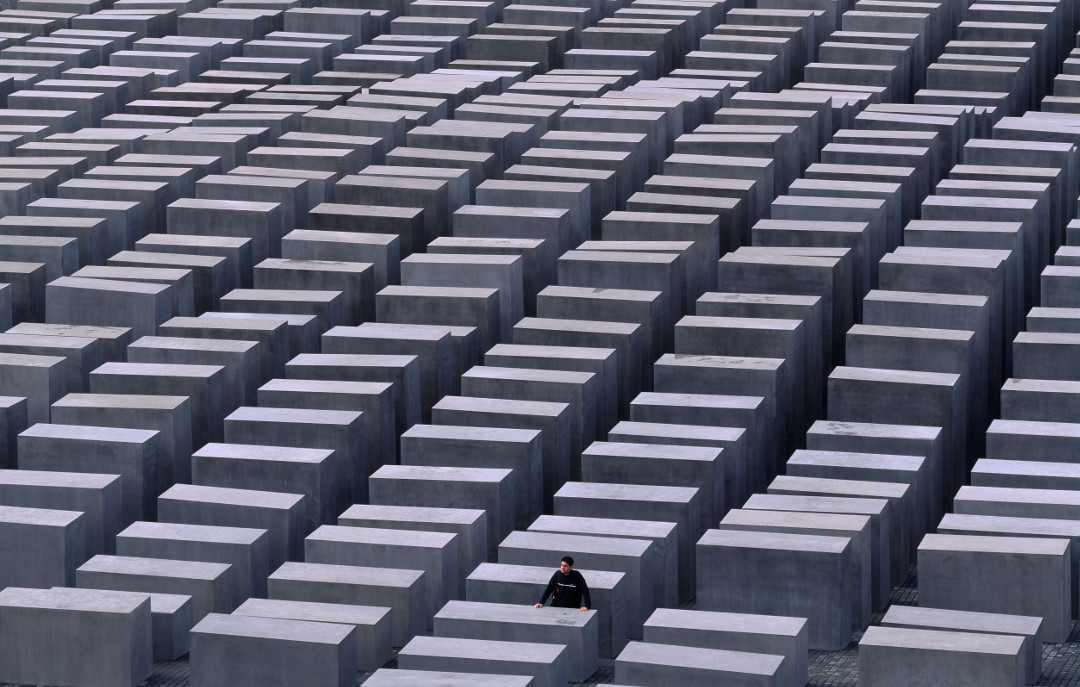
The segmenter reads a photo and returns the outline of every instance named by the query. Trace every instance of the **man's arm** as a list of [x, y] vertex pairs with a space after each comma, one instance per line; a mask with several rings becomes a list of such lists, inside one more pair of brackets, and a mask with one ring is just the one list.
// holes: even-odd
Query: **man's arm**
[[557, 573], [552, 575], [552, 576], [539, 601], [539, 605], [542, 606], [552, 594], [556, 585]]
[[591, 599], [588, 586], [583, 576], [578, 572], [578, 582], [580, 586], [582, 595], [581, 598], [582, 608], [591, 609]]

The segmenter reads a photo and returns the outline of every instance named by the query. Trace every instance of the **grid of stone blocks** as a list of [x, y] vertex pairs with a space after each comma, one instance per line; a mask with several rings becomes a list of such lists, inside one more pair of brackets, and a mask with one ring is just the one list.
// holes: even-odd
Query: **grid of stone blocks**
[[[1080, 610], [1080, 78], [1080, 6], [1068, 0], [13, 0], [0, 11], [0, 683], [90, 686], [395, 686], [732, 685], [755, 687], [1080, 684], [1074, 623]], [[590, 585], [591, 608], [534, 607], [566, 554]]]

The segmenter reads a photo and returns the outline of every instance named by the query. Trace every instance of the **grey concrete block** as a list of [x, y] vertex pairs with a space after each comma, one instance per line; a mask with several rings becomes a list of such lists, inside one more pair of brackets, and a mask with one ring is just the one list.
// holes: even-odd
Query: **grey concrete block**
[[[309, 484], [311, 496], [318, 494], [318, 505], [307, 504], [309, 518], [319, 513], [318, 522], [325, 522], [349, 502], [364, 500], [367, 493], [365, 480], [366, 468], [363, 452], [363, 427], [360, 413], [344, 411], [282, 408], [240, 407], [225, 419], [225, 441], [232, 443], [285, 446], [331, 450], [334, 455], [317, 458], [313, 455], [305, 456], [306, 461], [326, 461], [332, 472], [321, 474], [318, 480]], [[257, 451], [250, 451], [251, 455], [257, 458]]]
[[412, 637], [423, 632], [425, 608], [424, 571], [414, 570], [309, 563], [286, 563], [272, 573], [268, 581], [270, 599], [339, 604], [390, 607], [391, 644], [395, 647], [403, 646]]
[[515, 429], [488, 427], [461, 427], [450, 425], [414, 425], [401, 438], [401, 465], [510, 469], [513, 474], [515, 510], [515, 528], [525, 527], [542, 512], [543, 467], [541, 449], [541, 433], [537, 430]]
[[160, 434], [156, 431], [49, 424], [40, 423], [19, 434], [19, 469], [119, 474], [123, 488], [122, 517], [125, 523], [144, 518], [152, 518], [157, 513], [155, 499], [159, 491]]
[[299, 560], [303, 554], [303, 496], [298, 494], [188, 485], [175, 485], [158, 497], [159, 521], [163, 523], [176, 523], [266, 530], [268, 534], [268, 569], [275, 569], [287, 560]]
[[124, 556], [224, 563], [232, 566], [230, 572], [236, 600], [242, 600], [251, 597], [266, 597], [266, 578], [269, 573], [268, 556], [268, 535], [266, 530], [248, 528], [148, 522], [139, 521], [134, 523], [117, 535], [116, 546], [118, 555]]
[[191, 631], [192, 680], [200, 684], [211, 685], [255, 684], [284, 685], [300, 680], [312, 685], [331, 687], [346, 687], [354, 683], [357, 667], [356, 644], [357, 629], [354, 625], [240, 615], [224, 615], [215, 613], [204, 618]]
[[370, 498], [375, 505], [424, 506], [449, 508], [462, 507], [480, 507], [487, 513], [488, 527], [487, 539], [488, 555], [494, 554], [500, 541], [513, 530], [515, 512], [512, 476], [511, 470], [488, 468], [471, 468], [385, 465], [369, 478]]
[[377, 669], [387, 662], [391, 654], [389, 608], [383, 607], [282, 600], [248, 599], [235, 610], [233, 614], [259, 617], [288, 619], [324, 623], [335, 623], [354, 626], [357, 630], [356, 639], [357, 670], [361, 672]]
[[161, 441], [161, 460], [159, 465], [162, 489], [178, 482], [190, 481], [190, 461], [192, 441], [190, 402], [187, 397], [126, 394], [69, 394], [52, 405], [52, 417], [58, 424], [134, 428], [160, 432]]
[[888, 611], [881, 621], [882, 627], [916, 628], [923, 629], [1021, 636], [1023, 640], [1022, 658], [1025, 665], [1025, 684], [1035, 684], [1042, 672], [1042, 619], [1038, 617], [1009, 615], [940, 609], [896, 606]]
[[[1043, 637], [1050, 642], [1064, 641], [1069, 631], [1071, 615], [1071, 559], [1068, 540], [1009, 537], [990, 537], [959, 535], [928, 535], [919, 546], [920, 591], [929, 606], [949, 609], [1004, 613], [1043, 617]], [[988, 594], [989, 584], [1001, 585]]]
[[796, 534], [744, 532], [711, 530], [698, 542], [698, 607], [703, 610], [765, 613], [808, 618], [808, 645], [812, 648], [846, 646], [850, 640], [852, 587], [850, 577], [851, 540], [846, 538]]
[[458, 541], [454, 533], [419, 531], [406, 531], [383, 528], [349, 527], [326, 525], [312, 532], [305, 540], [305, 560], [309, 562], [337, 565], [357, 565], [361, 563], [373, 567], [424, 571], [426, 602], [425, 625], [430, 625], [430, 619], [443, 604], [457, 595], [459, 586], [457, 575]]
[[69, 586], [74, 584], [76, 568], [86, 560], [85, 516], [78, 512], [8, 506], [0, 506], [0, 530], [6, 543], [3, 556], [0, 560], [0, 583], [7, 587], [30, 587]]
[[415, 507], [355, 504], [340, 515], [337, 520], [338, 525], [359, 527], [443, 532], [455, 534], [457, 538], [459, 587], [456, 593], [458, 599], [465, 594], [465, 578], [487, 558], [487, 518], [484, 511], [475, 509]]
[[25, 508], [45, 508], [54, 510], [79, 512], [83, 513], [82, 526], [85, 537], [83, 548], [85, 557], [115, 551], [114, 537], [122, 528], [121, 475], [10, 469], [0, 471], [0, 504]]
[[718, 681], [735, 685], [782, 685], [782, 673], [785, 656], [706, 648], [667, 645], [644, 642], [631, 642], [615, 660], [616, 678], [622, 682], [649, 685], [669, 684], [674, 681], [690, 685], [714, 684]]
[[[142, 593], [62, 588], [46, 590], [11, 587], [0, 592], [0, 626], [8, 640], [3, 644], [0, 676], [5, 680], [26, 683], [82, 684], [93, 687], [118, 684], [133, 687], [152, 674], [152, 649], [150, 597]], [[86, 661], [86, 650], [92, 651], [96, 660]]]
[[533, 687], [535, 683], [534, 677], [523, 675], [489, 674], [439, 671], [391, 669], [379, 669], [363, 683], [364, 687], [403, 687], [421, 682], [433, 681], [445, 687], [469, 687], [473, 686], [488, 687], [502, 686], [509, 687]]
[[985, 634], [969, 632], [945, 632], [923, 629], [871, 627], [859, 643], [859, 664], [860, 674], [868, 685], [916, 685], [933, 674], [933, 680], [947, 678], [961, 684], [999, 685], [1013, 687], [1024, 684], [1023, 638], [1018, 636]]
[[532, 676], [537, 687], [555, 687], [564, 683], [567, 675], [567, 650], [565, 646], [548, 644], [437, 637], [416, 637], [398, 653], [399, 667], [408, 670], [449, 670]]
[[196, 622], [210, 612], [230, 612], [238, 603], [231, 583], [230, 564], [137, 557], [99, 555], [90, 559], [76, 570], [76, 585], [81, 588], [191, 595], [193, 616]]
[[805, 685], [808, 678], [807, 657], [807, 622], [804, 618], [668, 609], [656, 609], [645, 625], [645, 642], [784, 656], [781, 684], [794, 685]]

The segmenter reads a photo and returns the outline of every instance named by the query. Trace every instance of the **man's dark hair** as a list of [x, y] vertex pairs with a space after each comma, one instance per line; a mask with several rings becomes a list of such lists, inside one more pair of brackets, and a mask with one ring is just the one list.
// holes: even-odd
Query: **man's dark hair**
[[561, 558], [561, 561], [566, 563], [571, 567], [573, 567], [574, 563], [574, 559], [570, 556], [565, 556]]

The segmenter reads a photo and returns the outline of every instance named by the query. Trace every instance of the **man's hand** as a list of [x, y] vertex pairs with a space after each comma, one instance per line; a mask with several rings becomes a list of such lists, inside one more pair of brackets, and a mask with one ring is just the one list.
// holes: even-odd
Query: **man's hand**
[[534, 608], [538, 609], [543, 607], [543, 604], [539, 603], [535, 603], [537, 604], [534, 604]]
[[588, 608], [583, 606], [583, 607], [580, 608], [580, 611], [584, 612], [589, 610]]

